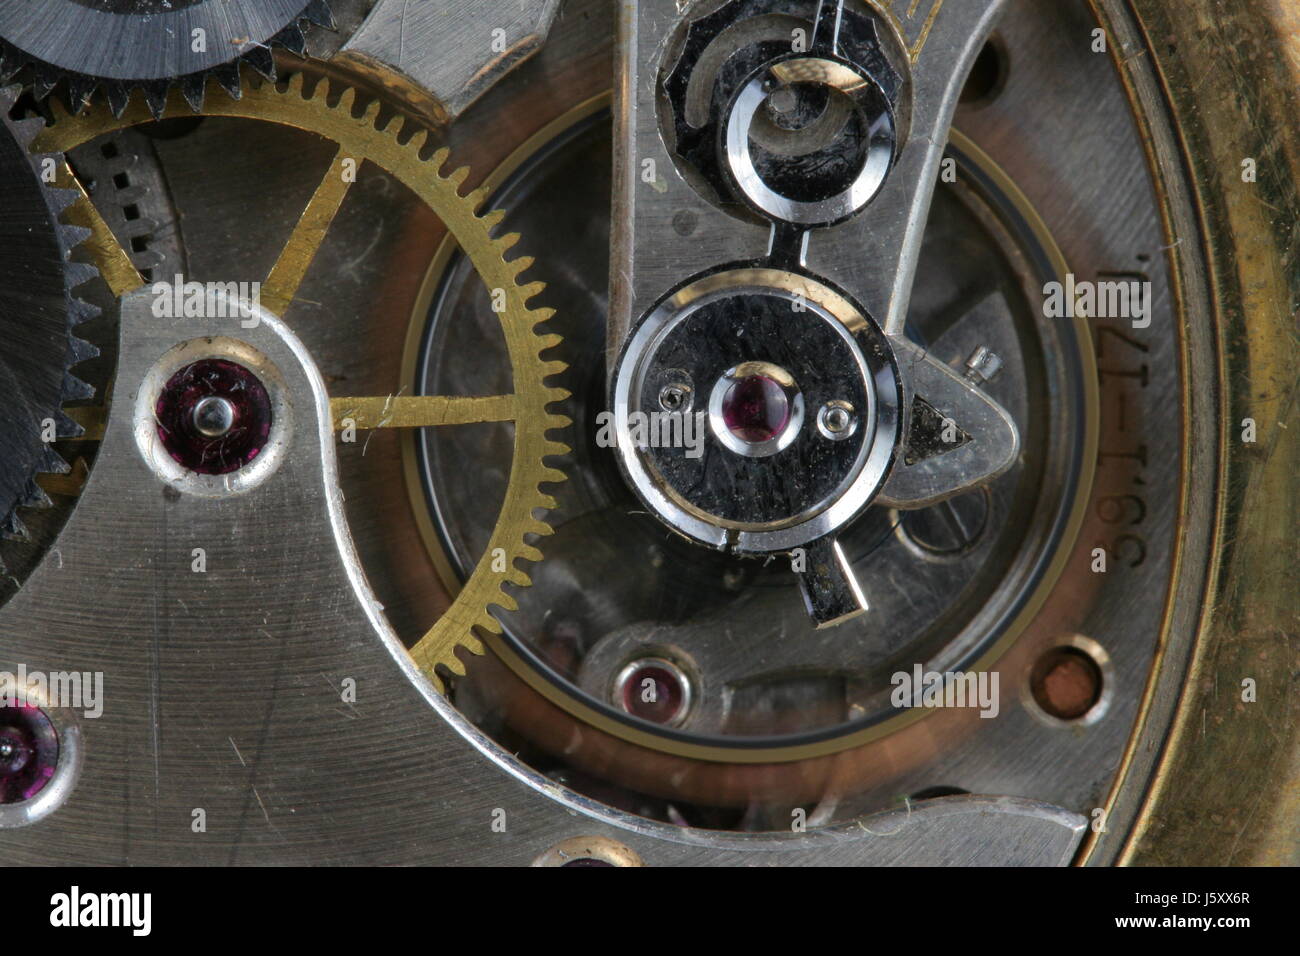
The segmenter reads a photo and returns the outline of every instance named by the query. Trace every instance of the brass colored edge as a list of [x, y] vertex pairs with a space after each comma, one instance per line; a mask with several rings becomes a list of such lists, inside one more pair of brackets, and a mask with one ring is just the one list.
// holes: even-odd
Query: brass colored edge
[[[1143, 65], [1118, 36], [1119, 21], [1107, 5], [1110, 0], [1087, 0], [1096, 18], [1113, 40], [1108, 49], [1139, 129], [1141, 141], [1158, 201], [1175, 315], [1184, 328], [1179, 336], [1180, 452], [1182, 467], [1177, 515], [1187, 518], [1195, 491], [1202, 487], [1207, 475], [1197, 482], [1197, 464], [1190, 454], [1196, 396], [1191, 390], [1193, 354], [1189, 331], [1197, 322], [1200, 309], [1210, 296], [1201, 279], [1200, 259], [1176, 238], [1179, 232], [1177, 204], [1188, 202], [1178, 189], [1179, 171], [1163, 167], [1161, 150], [1156, 145], [1161, 127], [1153, 111], [1165, 106], [1145, 101], [1134, 79], [1131, 61]], [[1199, 563], [1187, 559], [1195, 544], [1185, 527], [1175, 543], [1159, 634], [1130, 737], [1111, 785], [1102, 803], [1103, 816], [1099, 829], [1091, 825], [1076, 855], [1076, 865], [1104, 865], [1113, 861], [1107, 843], [1124, 839], [1110, 835], [1126, 832], [1128, 815], [1137, 813], [1133, 803], [1131, 781], [1142, 776], [1142, 762], [1151, 759], [1149, 734], [1161, 735], [1171, 703], [1168, 699], [1170, 682], [1179, 687], [1188, 649], [1187, 643], [1179, 639], [1179, 627], [1181, 580], [1195, 580]]]
[[91, 252], [100, 273], [115, 297], [120, 297], [143, 286], [146, 282], [131, 262], [127, 254], [87, 195], [83, 186], [66, 162], [61, 162], [57, 168], [55, 183], [57, 187], [76, 191], [77, 198], [64, 215], [64, 222], [89, 229], [91, 234], [82, 245]]
[[[1204, 593], [1184, 593], [1184, 601], [1200, 600], [1194, 647], [1172, 726], [1118, 862], [1142, 865], [1297, 864], [1300, 860], [1300, 698], [1294, 687], [1300, 615], [1296, 582], [1296, 485], [1300, 456], [1291, 427], [1298, 393], [1296, 323], [1300, 313], [1300, 248], [1294, 230], [1300, 219], [1300, 131], [1296, 65], [1300, 60], [1300, 4], [1258, 1], [1225, 7], [1210, 0], [1128, 0], [1175, 124], [1177, 160], [1189, 171], [1213, 301], [1213, 339], [1221, 388], [1213, 395], [1217, 420], [1188, 422], [1215, 435], [1222, 450], [1213, 501], [1215, 533], [1208, 549], [1209, 572]], [[1251, 446], [1241, 440], [1242, 421], [1248, 417], [1257, 422], [1257, 441]], [[1242, 181], [1242, 162], [1249, 157], [1257, 163], [1257, 181]], [[1242, 701], [1243, 679], [1255, 680], [1257, 701]]]
[[[462, 583], [452, 566], [433, 523], [425, 496], [419, 465], [419, 431], [411, 431], [402, 436], [401, 447], [404, 475], [411, 515], [427, 552], [448, 595], [454, 598], [461, 591]], [[404, 344], [401, 371], [401, 393], [414, 396], [421, 347], [430, 308], [452, 256], [460, 247], [450, 233], [440, 244], [426, 272], [418, 293]], [[610, 105], [611, 95], [607, 93], [592, 98], [539, 130], [485, 177], [481, 186], [490, 196], [544, 144], [572, 125]]]
[[393, 428], [413, 428], [511, 421], [515, 419], [517, 412], [514, 395], [506, 395], [475, 397], [449, 396], [395, 396], [343, 397], [330, 399], [333, 426], [337, 431], [349, 426], [358, 429]]

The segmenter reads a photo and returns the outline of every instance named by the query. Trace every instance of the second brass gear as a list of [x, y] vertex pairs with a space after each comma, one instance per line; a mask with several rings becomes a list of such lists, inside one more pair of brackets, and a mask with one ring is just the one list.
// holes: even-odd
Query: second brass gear
[[[439, 217], [489, 289], [505, 303], [497, 313], [510, 359], [513, 381], [514, 450], [510, 475], [502, 507], [487, 548], [448, 609], [410, 651], [416, 662], [439, 690], [445, 690], [440, 668], [462, 676], [466, 667], [456, 654], [457, 647], [479, 655], [485, 650], [474, 629], [502, 633], [491, 608], [517, 609], [505, 586], [527, 587], [532, 580], [516, 561], [540, 561], [543, 555], [530, 539], [552, 534], [552, 528], [537, 516], [556, 507], [556, 501], [541, 486], [566, 480], [564, 473], [546, 463], [546, 457], [566, 455], [570, 449], [547, 433], [571, 424], [569, 419], [548, 409], [569, 393], [545, 380], [564, 371], [566, 364], [542, 355], [560, 344], [561, 336], [538, 329], [554, 312], [527, 304], [546, 287], [541, 281], [521, 282], [520, 275], [534, 263], [530, 257], [506, 258], [519, 234], [492, 235], [506, 214], [499, 210], [480, 212], [488, 198], [487, 187], [460, 193], [469, 171], [463, 167], [442, 173], [450, 153], [442, 148], [426, 157], [427, 130], [405, 130], [403, 120], [382, 117], [378, 99], [363, 107], [355, 90], [332, 88], [324, 79], [309, 87], [298, 73], [280, 85], [251, 83], [237, 100], [210, 90], [202, 114], [270, 122], [302, 129], [338, 143], [343, 154], [360, 162], [368, 159], [407, 187]], [[72, 117], [55, 104], [53, 123], [41, 134], [40, 149], [68, 151], [99, 136], [155, 120], [150, 105], [136, 97], [118, 117], [102, 102]], [[104, 273], [116, 272], [114, 251], [92, 242]], [[187, 112], [177, 93], [171, 94], [164, 116]]]

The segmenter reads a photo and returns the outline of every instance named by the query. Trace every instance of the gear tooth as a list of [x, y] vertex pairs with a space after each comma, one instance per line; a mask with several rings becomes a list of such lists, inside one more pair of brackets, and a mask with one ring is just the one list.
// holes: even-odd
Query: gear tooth
[[71, 290], [97, 277], [99, 273], [94, 266], [87, 263], [73, 262], [68, 262], [65, 266], [67, 278], [67, 288]]
[[40, 64], [36, 68], [32, 86], [34, 96], [39, 100], [45, 99], [57, 85], [61, 78], [59, 72], [44, 64]]
[[556, 313], [554, 309], [549, 307], [539, 307], [530, 310], [530, 317], [534, 325], [539, 325], [554, 317]]
[[445, 146], [437, 149], [429, 161], [433, 166], [436, 174], [441, 178], [442, 176], [442, 170], [449, 158], [450, 154], [450, 150]]
[[95, 389], [69, 372], [65, 372], [63, 381], [61, 397], [65, 402], [69, 401], [89, 399], [95, 395]]
[[105, 80], [100, 85], [107, 99], [110, 110], [114, 116], [120, 118], [129, 104], [131, 92], [129, 88], [120, 82]]
[[[543, 554], [539, 549], [533, 546], [525, 544], [521, 547], [520, 556], [523, 559], [535, 563], [539, 562], [543, 560]], [[554, 507], [553, 504], [548, 507]]]
[[456, 656], [453, 649], [439, 663], [448, 670], [457, 676], [465, 676], [466, 672], [466, 665], [460, 660]]
[[[518, 286], [522, 299], [526, 302], [530, 299], [538, 295], [545, 290], [546, 286], [544, 282], [536, 281]], [[509, 264], [513, 266], [518, 262], [526, 260], [526, 265], [516, 269], [516, 275], [524, 271], [534, 263], [531, 257], [522, 257], [522, 260], [514, 260]]]
[[488, 201], [490, 197], [490, 192], [489, 188], [486, 184], [478, 187], [465, 196], [465, 200], [469, 205], [472, 212], [477, 215], [479, 211]]
[[455, 169], [448, 175], [444, 177], [446, 181], [452, 185], [459, 195], [461, 187], [469, 175], [469, 171], [468, 167], [462, 166]]
[[71, 325], [76, 326], [91, 319], [98, 317], [101, 313], [101, 309], [97, 306], [80, 299], [72, 298], [69, 303], [69, 312]]
[[335, 21], [327, 0], [310, 0], [303, 12], [299, 15], [299, 19], [304, 19], [327, 29], [335, 30]]
[[493, 596], [491, 603], [493, 605], [499, 607], [508, 612], [513, 612], [518, 610], [518, 603], [512, 596], [503, 591], [499, 591], [499, 593]]
[[242, 55], [242, 59], [246, 62], [259, 74], [267, 80], [273, 82], [276, 78], [276, 72], [273, 54], [268, 46], [255, 46]]
[[[61, 410], [55, 413], [55, 434], [58, 439], [76, 438], [84, 435], [84, 429]], [[64, 466], [58, 473], [66, 473], [69, 469], [66, 462], [62, 462]]]
[[0, 535], [6, 539], [25, 542], [30, 540], [30, 535], [26, 527], [16, 513], [12, 512], [0, 523]]
[[408, 147], [422, 153], [426, 150], [429, 137], [429, 131], [424, 128], [418, 128], [411, 137], [408, 143]]
[[41, 450], [40, 459], [36, 467], [37, 472], [53, 474], [66, 474], [71, 471], [71, 467], [50, 445], [46, 445]]
[[97, 85], [95, 78], [74, 74], [68, 77], [68, 89], [70, 104], [72, 111], [78, 113], [85, 109]]
[[339, 98], [337, 109], [348, 114], [352, 114], [355, 112], [356, 100], [356, 91], [350, 87], [343, 91]]
[[568, 363], [558, 360], [547, 361], [542, 363], [543, 377], [544, 378], [560, 374], [567, 370], [569, 367]]
[[481, 219], [487, 231], [490, 233], [496, 229], [505, 218], [506, 214], [504, 210], [496, 209], [483, 215]]
[[33, 478], [28, 481], [23, 498], [18, 503], [19, 507], [47, 510], [53, 503], [47, 494]]
[[563, 337], [554, 333], [537, 335], [538, 347], [539, 353], [560, 345], [563, 341]]
[[[74, 249], [89, 238], [92, 234], [90, 229], [80, 226], [59, 224], [56, 228], [64, 249], [70, 250]], [[60, 192], [72, 192], [69, 190], [60, 190]]]
[[178, 85], [187, 104], [193, 112], [198, 112], [202, 110], [205, 98], [207, 75], [203, 73], [198, 73], [181, 78]]
[[100, 355], [98, 347], [84, 340], [71, 335], [67, 351], [67, 363], [70, 367]]
[[272, 43], [279, 46], [300, 57], [305, 58], [308, 54], [305, 34], [296, 21], [288, 25], [273, 38]]
[[229, 64], [224, 64], [213, 68], [212, 74], [218, 83], [233, 100], [241, 100], [242, 92], [239, 69], [239, 62], [237, 60]]
[[521, 240], [521, 235], [516, 232], [511, 232], [501, 237], [497, 240], [498, 246], [498, 251], [503, 254], [508, 251]]
[[162, 254], [151, 249], [147, 249], [142, 252], [133, 252], [130, 257], [132, 263], [138, 271], [144, 274], [149, 270], [156, 268], [162, 265], [164, 261]]
[[[78, 194], [75, 190], [56, 188], [46, 188], [45, 193], [48, 202], [57, 217], [76, 201]], [[33, 154], [33, 162], [39, 166], [47, 159], [56, 159], [61, 158], [48, 154]]]
[[[301, 97], [304, 96], [304, 75], [299, 72], [294, 72], [288, 77], [285, 89], [287, 93]], [[323, 81], [317, 84], [317, 91], [323, 85]]]
[[547, 537], [555, 534], [555, 529], [550, 525], [545, 522], [534, 519], [525, 524], [526, 532], [541, 537]]
[[378, 99], [372, 99], [361, 112], [360, 119], [369, 125], [375, 126], [377, 118], [380, 112], [381, 105]]
[[139, 84], [146, 104], [155, 120], [161, 119], [166, 108], [169, 89], [169, 82], [165, 81], [151, 81]]

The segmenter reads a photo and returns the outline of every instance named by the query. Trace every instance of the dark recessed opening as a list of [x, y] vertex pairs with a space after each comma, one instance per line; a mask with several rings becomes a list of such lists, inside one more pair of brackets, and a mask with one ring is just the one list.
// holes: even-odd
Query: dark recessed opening
[[910, 796], [910, 800], [914, 801], [918, 801], [951, 796], [968, 795], [969, 791], [957, 787], [940, 785], [926, 788], [916, 792]]
[[1031, 690], [1035, 700], [1044, 712], [1060, 720], [1069, 721], [1079, 720], [1088, 714], [1100, 701], [1103, 685], [1101, 669], [1093, 658], [1078, 648], [1065, 646], [1050, 649], [1039, 658], [1031, 674]]
[[960, 102], [964, 104], [973, 104], [990, 102], [998, 96], [1005, 84], [1008, 64], [1008, 58], [1005, 47], [999, 38], [993, 37], [986, 42], [977, 57], [960, 97]]

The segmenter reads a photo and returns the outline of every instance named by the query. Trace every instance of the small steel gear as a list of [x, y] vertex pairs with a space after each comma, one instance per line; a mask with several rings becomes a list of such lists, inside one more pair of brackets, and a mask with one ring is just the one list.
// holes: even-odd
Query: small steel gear
[[141, 88], [155, 116], [160, 115], [171, 83], [177, 82], [193, 109], [201, 109], [207, 75], [211, 74], [236, 98], [240, 92], [239, 62], [246, 62], [269, 80], [276, 76], [271, 46], [280, 46], [299, 55], [306, 55], [305, 21], [332, 29], [333, 21], [327, 0], [53, 0], [0, 0], [0, 78], [7, 78], [27, 64], [34, 68], [34, 92], [41, 99], [66, 77], [73, 104], [82, 104], [99, 86], [117, 115], [126, 107], [132, 88]]
[[187, 272], [179, 222], [151, 137], [133, 129], [67, 153], [68, 162], [110, 230], [129, 255], [131, 263], [147, 281], [154, 276], [170, 276]]
[[[394, 119], [381, 118], [381, 102], [372, 99], [363, 109], [355, 89], [334, 87], [324, 79], [309, 87], [299, 73], [279, 84], [250, 82], [237, 101], [216, 95], [205, 104], [203, 114], [264, 121], [300, 128], [339, 144], [339, 161], [372, 162], [406, 186], [439, 217], [489, 289], [504, 303], [498, 314], [511, 363], [514, 394], [489, 398], [449, 399], [442, 396], [415, 396], [399, 408], [391, 398], [332, 399], [335, 416], [388, 423], [395, 417], [410, 416], [410, 426], [510, 420], [514, 422], [514, 456], [502, 508], [486, 550], [446, 612], [410, 650], [416, 662], [441, 691], [444, 687], [440, 667], [462, 676], [466, 670], [455, 649], [482, 655], [484, 648], [474, 628], [499, 634], [503, 630], [490, 608], [516, 609], [516, 602], [504, 586], [528, 587], [532, 579], [516, 562], [542, 560], [534, 539], [553, 533], [539, 516], [557, 505], [541, 486], [566, 480], [563, 472], [545, 463], [548, 457], [569, 454], [570, 448], [547, 435], [572, 423], [548, 408], [570, 394], [545, 380], [565, 370], [565, 363], [542, 357], [561, 343], [561, 336], [538, 329], [554, 312], [527, 304], [546, 287], [541, 281], [522, 282], [520, 276], [534, 263], [531, 257], [506, 258], [519, 234], [493, 235], [505, 214], [501, 210], [480, 212], [489, 195], [486, 186], [461, 194], [469, 170], [463, 167], [442, 173], [450, 153], [426, 149], [427, 131]], [[151, 110], [137, 99], [119, 117], [99, 103], [73, 118], [55, 102], [54, 120], [39, 140], [43, 147], [69, 151], [97, 137], [151, 121]], [[129, 291], [120, 278], [130, 262], [109, 234], [94, 239], [102, 270], [119, 293]], [[262, 291], [262, 303], [282, 312], [293, 296], [280, 291], [275, 280], [283, 264], [304, 272], [308, 262], [298, 258], [291, 239]], [[330, 222], [309, 207], [303, 219], [312, 218], [317, 237]], [[320, 191], [333, 193], [339, 185], [328, 173]], [[451, 401], [461, 403], [455, 421], [446, 413]], [[167, 111], [184, 109], [173, 94]]]
[[93, 390], [69, 371], [75, 365], [98, 354], [96, 348], [76, 337], [72, 329], [99, 311], [73, 296], [73, 289], [97, 275], [93, 266], [69, 261], [72, 250], [88, 237], [89, 231], [60, 221], [62, 212], [74, 201], [77, 193], [47, 185], [62, 156], [30, 152], [31, 143], [44, 126], [41, 118], [12, 119], [10, 115], [21, 90], [13, 87], [0, 91], [0, 118], [6, 130], [0, 134], [0, 536], [25, 541], [29, 536], [17, 510], [26, 507], [48, 507], [51, 501], [35, 480], [39, 473], [66, 473], [70, 468], [51, 446], [52, 439], [80, 436], [82, 430], [61, 410], [65, 402], [92, 397]]

